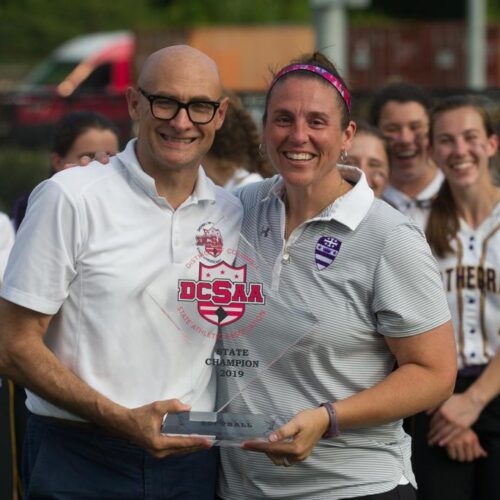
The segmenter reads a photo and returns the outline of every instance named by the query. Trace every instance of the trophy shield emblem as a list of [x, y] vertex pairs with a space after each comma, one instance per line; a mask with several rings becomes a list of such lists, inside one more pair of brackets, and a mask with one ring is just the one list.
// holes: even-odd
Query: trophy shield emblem
[[245, 305], [248, 297], [247, 293], [246, 278], [246, 266], [236, 267], [231, 266], [227, 262], [223, 261], [218, 264], [211, 266], [200, 263], [199, 268], [199, 279], [198, 286], [201, 290], [197, 295], [198, 305], [198, 309], [200, 316], [215, 325], [220, 326], [228, 325], [240, 319], [243, 315], [245, 311]]

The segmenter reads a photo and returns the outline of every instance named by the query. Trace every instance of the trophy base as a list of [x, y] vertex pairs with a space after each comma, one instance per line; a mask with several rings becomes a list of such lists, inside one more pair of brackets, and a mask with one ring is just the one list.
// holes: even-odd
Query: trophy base
[[214, 445], [225, 446], [237, 446], [242, 442], [248, 440], [266, 440], [270, 433], [285, 424], [289, 418], [273, 415], [224, 413], [208, 412], [182, 412], [180, 413], [169, 413], [164, 420], [161, 430], [162, 434], [181, 436], [199, 436], [206, 437], [214, 441]]

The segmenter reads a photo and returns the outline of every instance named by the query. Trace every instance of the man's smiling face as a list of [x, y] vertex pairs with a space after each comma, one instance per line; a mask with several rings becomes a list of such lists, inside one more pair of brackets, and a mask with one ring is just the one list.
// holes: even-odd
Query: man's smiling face
[[222, 125], [227, 104], [225, 99], [221, 99], [222, 91], [217, 70], [208, 62], [188, 52], [178, 51], [180, 53], [168, 54], [149, 66], [143, 74], [139, 83], [141, 88], [149, 94], [169, 97], [182, 102], [199, 101], [221, 101], [221, 105], [217, 110], [212, 121], [204, 125], [195, 124], [190, 120], [186, 109], [181, 109], [173, 119], [167, 120], [157, 119], [152, 115], [148, 99], [137, 89], [129, 89], [128, 97], [131, 116], [139, 123], [137, 150], [138, 158], [143, 168], [149, 173], [199, 167], [203, 157], [212, 145], [215, 133]]
[[405, 182], [415, 180], [424, 175], [428, 165], [428, 142], [429, 118], [426, 110], [422, 105], [414, 101], [405, 102], [389, 101], [382, 108], [378, 126], [382, 133], [387, 139], [390, 157], [391, 178]]

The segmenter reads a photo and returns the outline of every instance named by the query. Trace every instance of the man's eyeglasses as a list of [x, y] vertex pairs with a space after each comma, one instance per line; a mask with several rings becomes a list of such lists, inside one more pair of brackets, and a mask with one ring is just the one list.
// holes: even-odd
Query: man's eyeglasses
[[206, 124], [212, 121], [221, 102], [215, 101], [192, 100], [186, 103], [179, 101], [173, 98], [157, 95], [149, 94], [139, 87], [140, 92], [149, 102], [152, 115], [157, 119], [168, 120], [175, 118], [181, 109], [186, 109], [190, 121], [194, 124]]

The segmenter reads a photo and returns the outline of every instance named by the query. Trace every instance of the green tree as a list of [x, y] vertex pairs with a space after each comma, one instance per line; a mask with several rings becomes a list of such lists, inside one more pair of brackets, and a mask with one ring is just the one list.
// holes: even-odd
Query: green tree
[[170, 26], [174, 27], [211, 24], [232, 24], [286, 22], [310, 22], [310, 10], [308, 0], [114, 0], [71, 0], [0, 0], [0, 62], [19, 61], [19, 59], [37, 60], [68, 38], [84, 33], [120, 29], [139, 31], [166, 29]]

